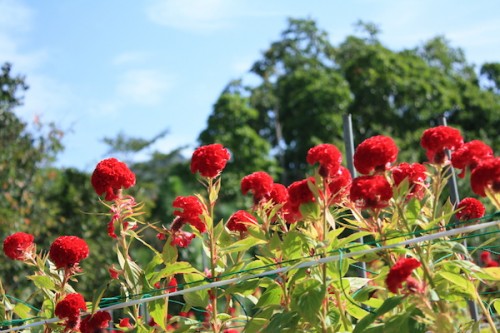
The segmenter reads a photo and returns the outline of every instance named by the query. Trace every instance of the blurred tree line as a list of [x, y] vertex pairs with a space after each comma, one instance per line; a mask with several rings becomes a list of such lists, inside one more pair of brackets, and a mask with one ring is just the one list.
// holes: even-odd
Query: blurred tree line
[[[249, 207], [251, 199], [240, 195], [239, 184], [242, 177], [257, 170], [265, 170], [285, 185], [301, 178], [309, 171], [305, 158], [308, 148], [327, 141], [344, 150], [342, 116], [347, 113], [352, 114], [355, 144], [373, 135], [384, 134], [394, 138], [401, 150], [399, 161], [425, 161], [419, 142], [422, 131], [430, 126], [435, 126], [442, 115], [446, 115], [450, 125], [461, 129], [466, 141], [481, 138], [497, 152], [500, 144], [500, 63], [485, 63], [478, 69], [468, 63], [462, 50], [451, 46], [444, 37], [436, 37], [414, 48], [396, 51], [385, 47], [379, 39], [379, 28], [373, 24], [358, 22], [358, 34], [349, 36], [338, 45], [332, 45], [326, 32], [321, 30], [313, 20], [290, 19], [280, 38], [262, 53], [250, 69], [250, 73], [257, 78], [257, 84], [248, 85], [241, 79], [231, 81], [218, 98], [198, 140], [200, 145], [218, 142], [229, 148], [233, 155], [224, 173], [219, 214], [224, 218], [235, 210]], [[47, 250], [51, 242], [59, 235], [76, 235], [88, 240], [92, 255], [82, 263], [83, 269], [93, 269], [93, 274], [82, 277], [80, 291], [89, 295], [108, 275], [107, 269], [114, 259], [106, 255], [106, 248], [114, 246], [105, 229], [108, 217], [97, 214], [105, 212], [105, 207], [99, 204], [89, 180], [90, 175], [80, 170], [55, 168], [52, 163], [62, 149], [62, 132], [53, 124], [44, 125], [38, 121], [29, 126], [16, 115], [16, 110], [22, 103], [23, 94], [28, 88], [25, 77], [12, 75], [10, 64], [3, 64], [0, 78], [0, 232], [2, 239], [15, 231], [26, 231], [34, 234], [40, 249]], [[168, 153], [153, 152], [148, 161], [136, 163], [127, 161], [137, 176], [138, 185], [131, 192], [147, 207], [144, 220], [168, 226], [172, 219], [171, 201], [178, 195], [186, 195], [203, 190], [189, 170], [189, 158], [182, 155], [183, 146]], [[127, 158], [144, 149], [169, 132], [164, 131], [151, 139], [133, 138], [121, 134], [116, 138], [103, 138], [110, 149], [108, 154]], [[25, 290], [27, 273], [23, 265], [7, 260], [2, 254], [0, 278], [9, 292], [20, 294]], [[160, 248], [160, 243], [151, 232], [150, 241]]]

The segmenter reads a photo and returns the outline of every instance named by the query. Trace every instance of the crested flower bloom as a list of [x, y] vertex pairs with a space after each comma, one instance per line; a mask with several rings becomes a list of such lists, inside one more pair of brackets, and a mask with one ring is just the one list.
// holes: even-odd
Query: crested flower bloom
[[352, 182], [352, 177], [350, 171], [346, 168], [340, 165], [339, 171], [333, 176], [328, 180], [328, 187], [330, 194], [331, 192], [330, 204], [340, 203], [344, 200], [349, 193]]
[[487, 251], [482, 251], [480, 255], [480, 258], [485, 267], [498, 267], [500, 266], [499, 262], [498, 262], [491, 258], [491, 253]]
[[105, 200], [110, 201], [117, 199], [119, 190], [123, 188], [127, 189], [134, 185], [136, 180], [135, 175], [127, 166], [125, 163], [119, 161], [115, 158], [107, 158], [98, 163], [91, 177], [91, 182], [95, 192], [99, 195], [106, 194]]
[[371, 137], [363, 141], [356, 149], [353, 157], [354, 165], [361, 174], [367, 175], [374, 171], [377, 172], [382, 172], [389, 168], [391, 164], [397, 159], [398, 152], [398, 148], [392, 138], [381, 135]]
[[383, 175], [374, 175], [372, 176], [364, 176], [356, 177], [353, 181], [350, 190], [350, 200], [358, 207], [362, 209], [377, 209], [386, 207], [389, 205], [389, 201], [393, 195], [392, 187]]
[[180, 210], [175, 210], [173, 214], [179, 218], [177, 222], [181, 227], [183, 223], [188, 223], [197, 229], [201, 233], [206, 232], [206, 227], [205, 223], [201, 220], [200, 216], [206, 211], [204, 206], [196, 196], [179, 196], [173, 201], [172, 205], [174, 208], [178, 208]]
[[3, 243], [3, 250], [6, 255], [10, 258], [14, 260], [24, 260], [30, 257], [34, 249], [34, 236], [23, 232], [17, 232], [7, 237], [6, 237]]
[[212, 144], [208, 145], [202, 146], [195, 150], [192, 156], [190, 168], [192, 173], [199, 172], [201, 176], [209, 178], [214, 178], [218, 176], [222, 171], [225, 167], [227, 162], [230, 158], [230, 155], [227, 149], [220, 144]]
[[86, 258], [89, 254], [89, 249], [87, 243], [82, 239], [76, 236], [60, 236], [51, 244], [49, 252], [49, 257], [54, 264], [55, 264], [57, 269], [64, 268], [71, 268], [75, 266], [82, 260]]
[[241, 191], [244, 195], [249, 192], [253, 193], [254, 201], [256, 204], [263, 200], [267, 200], [268, 199], [273, 188], [274, 181], [272, 177], [267, 173], [263, 171], [257, 171], [242, 178], [241, 183]]
[[445, 150], [453, 151], [459, 148], [463, 145], [463, 139], [459, 130], [448, 126], [437, 126], [424, 131], [421, 138], [421, 145], [426, 151], [427, 157], [431, 163], [441, 164], [445, 162], [446, 158]]
[[460, 210], [455, 214], [456, 218], [460, 221], [465, 221], [480, 218], [484, 216], [485, 212], [485, 208], [483, 204], [478, 200], [474, 198], [465, 198], [460, 201], [456, 208]]
[[82, 333], [92, 333], [99, 332], [103, 329], [107, 328], [111, 319], [109, 312], [103, 311], [99, 311], [91, 315], [86, 317], [81, 321], [80, 329]]
[[457, 176], [464, 178], [467, 167], [471, 171], [483, 160], [493, 157], [493, 152], [492, 148], [483, 142], [479, 140], [474, 140], [466, 143], [456, 150], [455, 150], [451, 156], [451, 161], [454, 168], [460, 169], [463, 171]]
[[482, 197], [486, 197], [486, 189], [494, 193], [500, 193], [500, 157], [495, 157], [483, 161], [472, 171], [470, 180], [472, 189], [476, 194]]
[[423, 197], [425, 188], [423, 184], [427, 178], [426, 171], [427, 171], [425, 166], [419, 163], [409, 163], [403, 162], [396, 166], [391, 169], [394, 183], [397, 186], [403, 182], [403, 180], [407, 179], [409, 187], [408, 186], [409, 192], [407, 198], [415, 197], [419, 199]]
[[186, 248], [196, 236], [194, 233], [187, 232], [182, 230], [177, 230], [179, 231], [174, 231], [172, 234], [172, 239], [170, 244], [173, 246], [178, 246], [182, 248]]
[[130, 323], [130, 318], [126, 317], [128, 318], [124, 318], [120, 319], [118, 326], [124, 328], [131, 328], [135, 327]]
[[284, 217], [287, 223], [294, 223], [301, 219], [302, 215], [300, 212], [300, 205], [312, 202], [316, 201], [315, 200], [314, 196], [309, 187], [308, 182], [316, 183], [313, 177], [309, 177], [303, 180], [297, 181], [289, 185], [287, 189], [288, 191], [288, 200], [283, 207], [284, 211]]
[[288, 199], [288, 192], [287, 188], [283, 185], [278, 183], [274, 183], [271, 190], [269, 197], [269, 199], [273, 201], [276, 204], [281, 204], [285, 203]]
[[87, 307], [84, 299], [82, 295], [78, 293], [72, 293], [65, 296], [65, 298], [60, 301], [56, 304], [55, 311], [56, 316], [61, 319], [65, 319], [65, 326], [67, 330], [73, 330], [78, 331], [80, 324], [80, 311], [86, 311]]
[[323, 177], [329, 177], [333, 176], [337, 173], [339, 168], [342, 161], [342, 157], [341, 153], [335, 145], [329, 144], [320, 144], [308, 150], [306, 160], [311, 166], [318, 162], [320, 166], [319, 170], [319, 174]]
[[227, 228], [232, 231], [246, 232], [248, 228], [248, 225], [251, 224], [257, 225], [258, 223], [255, 217], [251, 214], [244, 210], [240, 210], [238, 211], [237, 211], [231, 215], [227, 222]]
[[402, 284], [408, 280], [413, 271], [422, 265], [417, 259], [413, 258], [400, 258], [390, 269], [385, 281], [388, 289], [393, 293], [398, 293], [399, 289], [402, 288]]

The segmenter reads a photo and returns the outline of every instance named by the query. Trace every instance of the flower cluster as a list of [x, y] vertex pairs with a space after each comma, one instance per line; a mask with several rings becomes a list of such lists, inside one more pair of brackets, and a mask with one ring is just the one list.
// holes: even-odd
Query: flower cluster
[[56, 304], [54, 313], [58, 317], [65, 320], [65, 326], [67, 330], [73, 330], [78, 331], [80, 326], [80, 311], [86, 311], [87, 307], [84, 299], [82, 295], [78, 293], [69, 294]]
[[119, 191], [123, 188], [127, 189], [134, 185], [136, 180], [135, 175], [128, 167], [125, 163], [119, 161], [115, 158], [108, 158], [98, 163], [91, 177], [91, 183], [98, 195], [106, 194], [105, 196], [105, 200], [112, 201], [118, 198]]
[[378, 135], [364, 140], [356, 149], [353, 158], [355, 167], [359, 173], [367, 175], [374, 171], [377, 172], [382, 172], [390, 168], [391, 164], [396, 161], [398, 153], [398, 148], [392, 138], [382, 135]]
[[6, 255], [10, 258], [14, 260], [25, 260], [31, 257], [34, 247], [34, 236], [23, 232], [17, 232], [7, 237], [4, 241], [3, 246], [3, 250]]
[[89, 253], [89, 249], [87, 243], [82, 239], [76, 236], [60, 236], [51, 244], [49, 253], [49, 257], [54, 264], [55, 264], [56, 268], [72, 268], [78, 265], [80, 261], [88, 257]]
[[225, 167], [227, 162], [230, 158], [230, 155], [227, 149], [220, 144], [212, 144], [197, 148], [194, 152], [192, 156], [191, 165], [191, 172], [194, 173], [199, 172], [201, 176], [209, 178], [214, 178], [218, 176]]
[[[385, 281], [388, 289], [393, 293], [398, 293], [402, 287], [403, 283], [408, 281], [413, 271], [422, 265], [417, 259], [413, 258], [400, 258], [390, 269]], [[414, 285], [416, 281], [411, 280], [412, 285]]]

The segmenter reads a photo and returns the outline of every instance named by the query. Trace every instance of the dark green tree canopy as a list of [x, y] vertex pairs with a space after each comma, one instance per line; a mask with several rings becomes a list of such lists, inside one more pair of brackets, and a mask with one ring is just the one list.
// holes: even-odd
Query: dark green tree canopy
[[[437, 125], [440, 117], [447, 115], [449, 125], [460, 128], [466, 140], [481, 139], [498, 151], [500, 142], [497, 131], [500, 126], [499, 63], [484, 64], [479, 74], [466, 60], [464, 52], [459, 48], [454, 48], [443, 36], [438, 36], [415, 48], [396, 51], [388, 48], [379, 40], [380, 29], [374, 24], [357, 22], [362, 36], [355, 35], [349, 36], [337, 46], [331, 44], [327, 33], [321, 30], [313, 20], [291, 19], [278, 41], [272, 43], [250, 69], [260, 79], [259, 84], [224, 90], [215, 106], [206, 128], [199, 138], [201, 144], [208, 144], [218, 140], [244, 142], [242, 135], [250, 137], [256, 134], [270, 145], [269, 151], [281, 168], [281, 180], [286, 184], [303, 176], [308, 167], [305, 163], [307, 150], [317, 144], [324, 142], [333, 143], [343, 150], [342, 115], [348, 113], [352, 115], [356, 145], [372, 135], [383, 134], [392, 136], [401, 148], [400, 160], [421, 161], [425, 158], [418, 144], [424, 129]], [[238, 151], [235, 161], [243, 158], [246, 170], [252, 166], [258, 170], [258, 160], [253, 161]], [[483, 87], [479, 75], [489, 83], [488, 87]], [[250, 127], [252, 131], [243, 130]]]

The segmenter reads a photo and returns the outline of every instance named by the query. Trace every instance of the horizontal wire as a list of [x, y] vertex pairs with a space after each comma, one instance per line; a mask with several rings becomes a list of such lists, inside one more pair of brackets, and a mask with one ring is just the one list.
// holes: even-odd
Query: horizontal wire
[[[256, 278], [285, 273], [291, 270], [311, 267], [321, 264], [337, 261], [341, 258], [345, 259], [377, 252], [384, 250], [428, 241], [444, 237], [467, 233], [483, 229], [500, 225], [500, 220], [448, 230], [407, 240], [397, 243], [369, 249], [321, 258], [314, 260], [305, 261], [293, 266], [289, 266], [263, 272], [210, 283], [185, 289], [170, 293], [154, 296], [133, 300], [101, 308], [100, 311], [110, 311], [157, 300], [203, 290], [225, 286], [230, 284], [237, 283]], [[57, 322], [62, 319], [57, 318], [52, 318], [0, 331], [1, 332], [10, 332]]]

